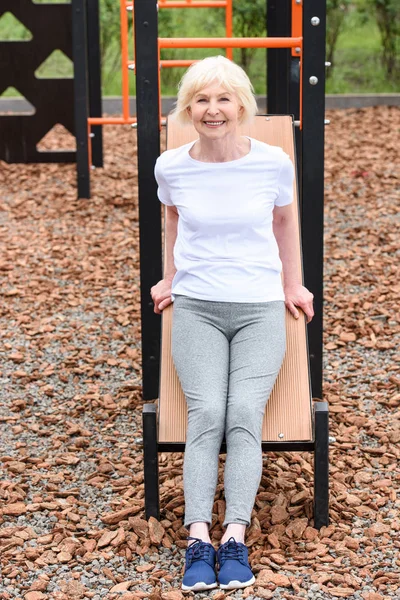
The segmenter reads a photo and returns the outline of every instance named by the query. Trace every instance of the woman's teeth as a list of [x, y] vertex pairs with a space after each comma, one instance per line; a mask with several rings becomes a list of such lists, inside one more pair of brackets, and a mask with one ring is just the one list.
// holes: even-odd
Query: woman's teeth
[[225, 122], [223, 121], [215, 121], [207, 122], [206, 120], [205, 124], [211, 126], [218, 126], [223, 124]]

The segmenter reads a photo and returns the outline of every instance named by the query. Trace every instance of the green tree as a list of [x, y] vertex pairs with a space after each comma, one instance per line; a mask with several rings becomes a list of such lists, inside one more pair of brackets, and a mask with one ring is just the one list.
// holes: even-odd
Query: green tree
[[331, 67], [327, 71], [327, 77], [331, 76], [334, 65], [334, 55], [339, 35], [342, 31], [347, 13], [348, 13], [351, 2], [350, 0], [327, 0], [326, 11], [326, 59], [331, 63]]
[[[116, 70], [118, 69], [121, 59], [120, 30], [120, 4], [114, 0], [100, 0], [100, 36], [101, 64], [103, 64], [103, 77], [105, 87], [109, 81], [114, 78]], [[131, 13], [128, 13], [128, 27], [130, 32], [132, 25]], [[107, 71], [104, 68], [107, 61]]]
[[[241, 0], [233, 3], [233, 28], [235, 37], [266, 37], [266, 4], [265, 0]], [[247, 73], [249, 66], [254, 56], [254, 49], [242, 48], [240, 51], [240, 59], [239, 63]]]
[[374, 13], [381, 36], [382, 50], [382, 61], [389, 79], [396, 80], [400, 79], [400, 63], [399, 59], [400, 51], [400, 0], [366, 0], [368, 8]]

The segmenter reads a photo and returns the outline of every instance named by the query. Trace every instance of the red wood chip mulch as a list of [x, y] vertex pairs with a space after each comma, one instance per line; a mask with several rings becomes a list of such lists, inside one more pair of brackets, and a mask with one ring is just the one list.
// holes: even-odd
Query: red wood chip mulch
[[[105, 127], [105, 168], [92, 171], [93, 200], [76, 200], [75, 165], [1, 164], [0, 175], [0, 428], [0, 536], [1, 564], [0, 600], [19, 598], [27, 600], [82, 598], [182, 600], [180, 588], [186, 532], [183, 526], [182, 454], [160, 454], [162, 522], [144, 519], [142, 462], [137, 190], [135, 132], [129, 127]], [[195, 596], [212, 598], [321, 599], [386, 600], [400, 597], [400, 500], [399, 247], [400, 166], [399, 155], [400, 109], [383, 107], [329, 112], [331, 124], [326, 130], [325, 336], [324, 395], [330, 406], [330, 474], [330, 526], [315, 530], [312, 518], [313, 455], [288, 453], [264, 454], [264, 471], [247, 540], [256, 583], [242, 592], [215, 591]], [[211, 537], [218, 544], [224, 511], [222, 461], [214, 509]], [[57, 130], [46, 141], [47, 148], [60, 147], [63, 137]]]

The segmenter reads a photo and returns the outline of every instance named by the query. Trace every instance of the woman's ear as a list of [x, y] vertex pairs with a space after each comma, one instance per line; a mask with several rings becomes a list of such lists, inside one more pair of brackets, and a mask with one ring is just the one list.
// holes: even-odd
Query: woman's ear
[[191, 108], [189, 105], [186, 109], [187, 115], [188, 113], [189, 118], [191, 118]]

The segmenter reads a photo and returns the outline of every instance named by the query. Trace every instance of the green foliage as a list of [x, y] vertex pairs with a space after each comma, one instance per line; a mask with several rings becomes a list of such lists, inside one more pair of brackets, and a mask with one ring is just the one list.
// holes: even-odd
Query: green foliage
[[[242, 0], [233, 3], [233, 28], [235, 37], [266, 37], [266, 4], [265, 0]], [[239, 64], [248, 72], [250, 64], [255, 55], [254, 49], [242, 48], [240, 51], [240, 57]]]
[[331, 77], [333, 72], [334, 64], [334, 55], [338, 39], [343, 27], [351, 2], [351, 0], [327, 0], [326, 11], [326, 20], [327, 24], [326, 33], [326, 59], [331, 63], [331, 67], [326, 72], [327, 77]]
[[[225, 36], [225, 14], [223, 10], [212, 8], [203, 8], [199, 9], [160, 9], [158, 15], [159, 37], [209, 37], [211, 36], [220, 37]], [[217, 54], [223, 54], [226, 52], [221, 49], [163, 49], [161, 55], [161, 59], [190, 59], [194, 60]], [[186, 68], [161, 68], [161, 86], [163, 95], [175, 95], [178, 83]]]
[[[100, 0], [100, 33], [101, 65], [107, 64], [107, 69], [103, 69], [103, 81], [106, 86], [113, 79], [120, 60], [120, 4], [115, 0]], [[128, 25], [130, 31], [132, 27], [132, 20], [129, 12]]]
[[[327, 0], [327, 59], [335, 63], [335, 70], [327, 69], [327, 93], [400, 92], [400, 0]], [[164, 37], [190, 37], [225, 36], [225, 13], [223, 9], [163, 9], [159, 11], [159, 36]], [[121, 88], [120, 12], [118, 0], [100, 0], [101, 38], [101, 47], [104, 95], [121, 95]], [[234, 35], [240, 37], [265, 37], [265, 0], [234, 0]], [[247, 50], [234, 49], [234, 60], [245, 67], [258, 94], [265, 94], [266, 54], [265, 49]], [[17, 22], [9, 12], [0, 17], [0, 38], [7, 40], [16, 39], [30, 39], [30, 34], [22, 24]], [[163, 51], [162, 58], [186, 58], [194, 59], [217, 54], [224, 54], [224, 49], [177, 49]], [[178, 68], [164, 68], [161, 73], [163, 95], [175, 95], [177, 84], [185, 69]], [[129, 57], [134, 57], [131, 13], [128, 13], [129, 31]], [[130, 79], [130, 93], [135, 94], [134, 76], [132, 72]], [[62, 0], [32, 0], [39, 3], [58, 2]], [[63, 74], [61, 63], [56, 65], [56, 70]], [[5, 95], [15, 94], [14, 90], [8, 89]]]
[[374, 15], [381, 34], [382, 54], [382, 61], [389, 80], [399, 81], [400, 79], [400, 0], [364, 0], [359, 2], [361, 9], [368, 10]]

